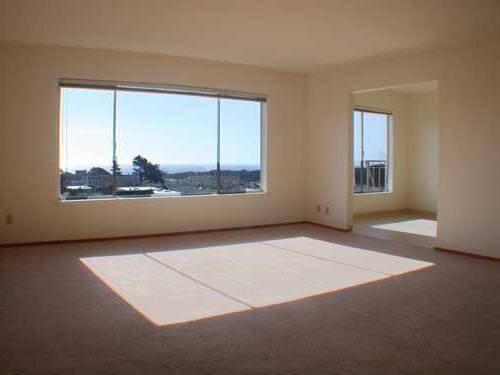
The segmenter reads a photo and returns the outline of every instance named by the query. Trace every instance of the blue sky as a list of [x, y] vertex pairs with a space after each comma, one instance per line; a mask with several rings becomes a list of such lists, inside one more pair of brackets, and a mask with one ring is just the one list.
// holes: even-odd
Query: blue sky
[[[117, 158], [120, 165], [131, 165], [134, 157], [139, 154], [155, 163], [163, 165], [203, 165], [216, 167], [217, 155], [217, 99], [197, 96], [145, 93], [141, 92], [118, 92], [117, 101]], [[61, 148], [60, 153], [61, 169], [70, 171], [93, 166], [110, 167], [112, 162], [113, 136], [113, 92], [104, 90], [63, 88], [61, 104]], [[234, 166], [258, 166], [260, 162], [260, 103], [241, 100], [221, 99], [221, 168], [228, 169]]]

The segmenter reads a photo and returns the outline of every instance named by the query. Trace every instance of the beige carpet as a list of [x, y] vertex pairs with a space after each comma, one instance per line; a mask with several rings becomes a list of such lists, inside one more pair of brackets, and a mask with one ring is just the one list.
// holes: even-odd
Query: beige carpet
[[438, 224], [435, 214], [412, 210], [400, 210], [375, 213], [355, 214], [353, 222], [353, 231], [357, 233], [376, 238], [390, 240], [409, 244], [421, 247], [433, 248], [435, 244], [436, 240]]
[[359, 285], [431, 266], [432, 263], [365, 250], [306, 237], [289, 237], [284, 239], [261, 242], [250, 242], [200, 248], [97, 257], [81, 258], [83, 263], [112, 290], [126, 301], [147, 319], [157, 325], [166, 325], [195, 320], [287, 302]]
[[428, 249], [305, 225], [292, 225], [258, 230], [246, 230], [134, 240], [1, 249], [0, 257], [0, 374], [369, 374], [500, 374], [500, 274], [499, 263], [438, 252]]

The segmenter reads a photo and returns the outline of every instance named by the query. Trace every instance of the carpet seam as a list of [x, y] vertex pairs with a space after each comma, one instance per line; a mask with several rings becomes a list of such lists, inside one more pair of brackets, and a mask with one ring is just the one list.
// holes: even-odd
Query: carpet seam
[[192, 281], [197, 283], [211, 290], [232, 300], [236, 302], [244, 305], [251, 309], [255, 309], [255, 307], [237, 298], [223, 292], [208, 284], [204, 283], [204, 282], [193, 277], [165, 263], [151, 255], [147, 253], [144, 253], [145, 256], [164, 267], [165, 267], [191, 280]]
[[289, 249], [275, 245], [270, 244], [265, 242], [262, 242], [262, 244], [279, 249], [297, 254], [307, 256], [316, 259], [333, 263], [341, 264], [349, 267], [358, 269], [366, 271], [378, 273], [383, 275], [393, 277], [391, 276], [395, 276], [392, 274], [380, 271], [362, 267], [354, 265], [340, 261], [321, 257], [305, 253], [300, 251]]

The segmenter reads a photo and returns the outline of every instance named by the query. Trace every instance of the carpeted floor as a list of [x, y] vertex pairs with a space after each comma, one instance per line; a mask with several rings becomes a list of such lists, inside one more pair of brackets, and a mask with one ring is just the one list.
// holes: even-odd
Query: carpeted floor
[[409, 209], [401, 210], [371, 213], [357, 214], [354, 216], [353, 227], [353, 232], [376, 238], [406, 243], [421, 247], [434, 248], [437, 234], [437, 220], [435, 214]]
[[[428, 248], [334, 231], [304, 224], [270, 228], [129, 240], [0, 249], [0, 374], [352, 374], [500, 374], [500, 263], [434, 251]], [[193, 293], [194, 306], [228, 306], [228, 298], [247, 306], [240, 310], [236, 304], [218, 316], [193, 315], [194, 320], [173, 324], [168, 306], [187, 302], [186, 293]], [[133, 279], [128, 267], [145, 254], [183, 276], [178, 282], [160, 268], [132, 267]], [[388, 277], [360, 278], [356, 283], [339, 284], [341, 278], [352, 277], [352, 273], [341, 272], [339, 264], [380, 273]], [[139, 309], [144, 301], [162, 309], [153, 309], [167, 324], [156, 324]], [[224, 301], [193, 291], [194, 282], [227, 297]], [[264, 242], [275, 247], [262, 257], [247, 249], [249, 243], [265, 252]], [[128, 260], [117, 267], [101, 266], [103, 260]], [[187, 292], [170, 295], [173, 289], [162, 289], [168, 282]], [[264, 276], [267, 282], [257, 285]]]

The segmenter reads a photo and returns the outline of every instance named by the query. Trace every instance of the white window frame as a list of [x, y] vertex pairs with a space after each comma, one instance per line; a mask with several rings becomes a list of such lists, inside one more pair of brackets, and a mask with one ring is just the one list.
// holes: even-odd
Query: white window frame
[[[387, 131], [386, 140], [387, 150], [385, 164], [386, 162], [385, 175], [385, 190], [365, 191], [355, 191], [355, 185], [356, 187], [354, 160], [353, 161], [352, 169], [353, 177], [353, 189], [352, 193], [356, 195], [392, 193], [393, 189], [393, 113], [389, 111], [367, 107], [357, 106], [352, 109], [353, 120], [355, 112], [361, 112], [361, 151], [363, 155], [364, 134], [363, 133], [363, 113], [372, 113], [386, 115], [387, 117]], [[354, 120], [352, 126], [353, 136], [351, 148], [353, 156], [354, 152]], [[362, 154], [361, 161], [361, 171], [364, 169], [363, 163], [364, 159]], [[361, 172], [361, 188], [363, 186], [363, 176]]]
[[[57, 174], [58, 178], [57, 189], [58, 202], [90, 202], [106, 200], [113, 200], [164, 199], [208, 197], [215, 197], [235, 195], [245, 196], [267, 194], [267, 94], [257, 94], [239, 91], [166, 84], [127, 82], [92, 80], [61, 78], [58, 82], [59, 101], [58, 156]], [[149, 93], [158, 93], [209, 97], [217, 100], [217, 193], [205, 194], [155, 197], [131, 197], [123, 198], [115, 195], [103, 198], [66, 200], [61, 194], [60, 175], [61, 138], [62, 121], [61, 116], [62, 88], [75, 88], [108, 90], [114, 92], [113, 117], [113, 161], [116, 161], [116, 100], [117, 92], [129, 91]], [[260, 191], [246, 193], [236, 192], [221, 192], [220, 173], [220, 99], [233, 99], [260, 102]], [[113, 191], [116, 187], [115, 181], [113, 182]]]

